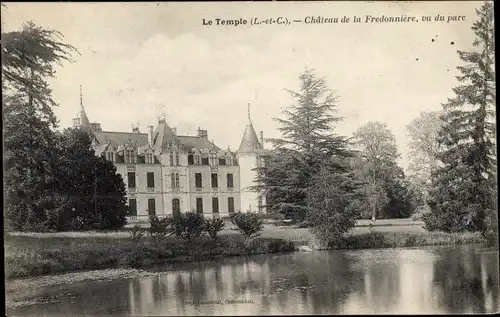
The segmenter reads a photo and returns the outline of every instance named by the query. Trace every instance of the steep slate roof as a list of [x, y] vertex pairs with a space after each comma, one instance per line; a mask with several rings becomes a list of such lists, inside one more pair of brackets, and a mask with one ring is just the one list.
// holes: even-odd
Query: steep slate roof
[[235, 152], [240, 153], [253, 153], [263, 148], [259, 141], [256, 134], [251, 121], [249, 119], [249, 122], [246, 127], [239, 147], [237, 151]]
[[112, 144], [115, 148], [119, 146], [128, 143], [138, 146], [148, 145], [148, 133], [126, 132], [117, 132], [100, 131], [96, 132], [93, 132], [99, 144]]
[[78, 113], [76, 118], [78, 118], [80, 122], [80, 127], [85, 129], [91, 132], [92, 128], [91, 130], [90, 122], [85, 111], [83, 104], [82, 90], [82, 86], [80, 84], [80, 109]]
[[207, 138], [203, 137], [193, 136], [177, 136], [178, 144], [185, 148], [190, 149], [194, 148], [203, 149], [209, 149], [213, 147], [214, 147], [216, 151], [220, 151], [220, 148], [215, 145], [214, 143], [210, 142]]
[[156, 128], [153, 133], [153, 143], [152, 147], [155, 149], [160, 150], [164, 148], [168, 147], [169, 142], [173, 137], [174, 135], [171, 129], [165, 121], [166, 120], [161, 120]]

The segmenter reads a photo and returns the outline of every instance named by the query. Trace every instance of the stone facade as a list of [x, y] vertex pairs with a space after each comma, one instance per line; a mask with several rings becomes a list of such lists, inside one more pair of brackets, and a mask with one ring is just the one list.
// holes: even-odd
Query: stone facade
[[73, 126], [87, 131], [91, 136], [96, 155], [102, 156], [114, 163], [118, 173], [122, 175], [126, 187], [130, 212], [129, 220], [146, 219], [151, 213], [163, 217], [191, 210], [212, 216], [226, 216], [231, 212], [236, 211], [265, 212], [265, 201], [258, 192], [252, 191], [249, 187], [253, 186], [256, 175], [255, 167], [262, 162], [259, 155], [263, 152], [262, 139], [258, 140], [250, 118], [238, 150], [234, 152], [229, 149], [223, 150], [209, 140], [207, 131], [199, 129], [196, 136], [185, 136], [177, 135], [176, 129], [169, 126], [165, 119], [159, 119], [156, 128], [149, 126], [149, 133], [141, 133], [137, 127], [131, 132], [115, 132], [103, 131], [100, 123], [91, 123], [81, 102], [79, 114], [73, 121]]

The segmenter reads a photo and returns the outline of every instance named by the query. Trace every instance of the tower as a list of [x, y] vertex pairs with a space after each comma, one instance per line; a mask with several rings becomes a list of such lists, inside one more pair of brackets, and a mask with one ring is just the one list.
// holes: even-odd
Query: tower
[[73, 118], [73, 127], [84, 128], [82, 129], [90, 130], [91, 125], [86, 113], [83, 104], [82, 87], [80, 84], [80, 108], [77, 114], [76, 118]]
[[248, 104], [248, 124], [247, 124], [239, 147], [236, 153], [240, 170], [240, 186], [241, 208], [242, 212], [250, 211], [254, 212], [259, 211], [263, 211], [263, 206], [265, 205], [264, 198], [259, 192], [251, 189], [251, 187], [256, 185], [257, 171], [255, 170], [261, 163], [261, 155], [263, 152], [263, 146], [259, 140], [252, 124], [250, 113], [250, 104]]

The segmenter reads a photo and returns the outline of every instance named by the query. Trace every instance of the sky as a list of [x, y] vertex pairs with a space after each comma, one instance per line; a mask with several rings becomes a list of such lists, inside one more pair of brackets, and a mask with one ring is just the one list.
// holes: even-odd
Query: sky
[[[299, 74], [307, 68], [314, 69], [317, 75], [325, 78], [330, 88], [338, 98], [338, 114], [345, 119], [334, 128], [336, 133], [347, 136], [369, 121], [383, 121], [395, 135], [403, 168], [408, 164], [405, 126], [422, 111], [440, 110], [443, 102], [453, 96], [452, 89], [456, 85], [457, 67], [461, 64], [456, 50], [472, 50], [473, 33], [470, 28], [476, 18], [475, 10], [483, 4], [475, 1], [440, 2], [375, 2], [257, 2], [119, 3], [7, 3], [1, 10], [2, 32], [20, 30], [24, 22], [31, 21], [42, 27], [59, 31], [64, 35], [63, 41], [76, 47], [80, 55], [73, 55], [74, 63], [64, 62], [57, 70], [56, 77], [50, 80], [54, 99], [60, 105], [54, 110], [62, 128], [70, 126], [79, 109], [79, 86], [83, 86], [83, 102], [90, 122], [100, 122], [104, 131], [132, 131], [132, 125], [139, 125], [141, 132], [148, 132], [147, 126], [156, 125], [159, 114], [165, 114], [168, 124], [181, 135], [195, 135], [198, 127], [208, 130], [208, 137], [220, 147], [236, 150], [248, 120], [246, 105], [250, 103], [252, 121], [257, 132], [264, 130], [264, 137], [280, 137], [279, 127], [273, 118], [282, 117], [282, 111], [295, 102], [286, 89], [299, 90]], [[317, 24], [293, 23], [289, 25], [249, 25], [231, 26], [203, 25], [202, 21], [219, 18], [224, 20], [285, 17], [291, 20], [309, 17], [350, 17], [351, 23]], [[353, 15], [365, 19], [365, 15], [380, 16], [431, 16], [433, 22], [403, 23], [353, 23]], [[465, 16], [461, 21], [447, 22], [448, 16]], [[445, 22], [433, 21], [438, 14], [444, 17]]]

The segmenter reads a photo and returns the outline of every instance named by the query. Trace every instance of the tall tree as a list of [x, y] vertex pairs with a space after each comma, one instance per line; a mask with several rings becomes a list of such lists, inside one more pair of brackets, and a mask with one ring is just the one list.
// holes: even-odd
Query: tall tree
[[2, 102], [4, 113], [4, 159], [6, 202], [5, 208], [6, 222], [14, 227], [35, 225], [41, 217], [42, 210], [41, 205], [47, 205], [43, 198], [53, 191], [56, 179], [57, 156], [54, 155], [55, 149], [55, 135], [52, 129], [56, 127], [57, 122], [52, 109], [56, 104], [52, 98], [47, 79], [55, 74], [54, 65], [70, 59], [71, 52], [74, 48], [59, 41], [60, 34], [54, 31], [46, 30], [36, 26], [32, 23], [26, 23], [20, 32], [2, 33]]
[[406, 133], [409, 139], [408, 145], [410, 150], [408, 154], [409, 163], [408, 170], [408, 174], [415, 183], [416, 186], [420, 187], [425, 197], [428, 196], [430, 177], [438, 167], [439, 157], [438, 159], [439, 149], [438, 134], [442, 126], [442, 121], [440, 117], [443, 113], [440, 111], [432, 112], [421, 112], [419, 116], [410, 122], [406, 127]]
[[[261, 188], [265, 190], [269, 209], [300, 221], [308, 219], [318, 235], [322, 235], [335, 224], [329, 222], [336, 217], [349, 217], [349, 213], [343, 213], [349, 197], [346, 191], [354, 181], [347, 176], [351, 172], [348, 159], [352, 156], [347, 139], [334, 133], [334, 125], [342, 119], [335, 115], [337, 108], [336, 99], [328, 88], [326, 80], [317, 76], [314, 71], [306, 69], [299, 77], [300, 85], [300, 91], [287, 90], [296, 102], [283, 112], [285, 118], [274, 119], [279, 123], [283, 138], [269, 140], [274, 148], [265, 165], [259, 172]], [[335, 191], [331, 191], [320, 184], [325, 184], [324, 180], [336, 181], [329, 185], [344, 183]], [[336, 200], [343, 200], [342, 204], [327, 203]], [[349, 225], [338, 232], [349, 229]], [[345, 224], [351, 223], [347, 220]]]
[[445, 113], [443, 117], [444, 124], [439, 136], [439, 140], [442, 147], [439, 157], [443, 164], [436, 172], [433, 178], [434, 189], [431, 194], [431, 213], [426, 219], [426, 223], [429, 228], [450, 231], [473, 230], [486, 231], [485, 220], [488, 215], [495, 211], [494, 206], [494, 195], [491, 190], [492, 186], [496, 186], [494, 179], [496, 175], [496, 155], [494, 155], [495, 116], [496, 96], [494, 62], [494, 15], [492, 2], [485, 2], [480, 9], [476, 10], [479, 19], [472, 24], [472, 29], [476, 36], [473, 45], [475, 49], [470, 52], [458, 51], [458, 55], [464, 64], [457, 67], [462, 74], [456, 77], [461, 84], [454, 88], [455, 97], [449, 99], [443, 106]]
[[397, 149], [396, 141], [394, 136], [385, 123], [377, 122], [369, 122], [358, 129], [354, 134], [355, 143], [360, 153], [358, 169], [362, 174], [364, 179], [367, 184], [366, 190], [369, 200], [372, 221], [376, 220], [377, 214], [381, 212], [386, 206], [389, 199], [385, 190], [384, 185], [388, 179], [395, 179], [397, 171], [396, 161], [399, 156]]
[[66, 129], [59, 139], [58, 147], [59, 173], [57, 178], [59, 189], [67, 195], [71, 201], [73, 209], [71, 221], [67, 222], [65, 229], [116, 229], [122, 227], [126, 221], [126, 196], [125, 187], [121, 175], [117, 173], [115, 166], [103, 157], [96, 156], [88, 133], [79, 129]]
[[26, 105], [35, 109], [37, 117], [55, 127], [57, 126], [57, 121], [53, 113], [53, 108], [58, 104], [53, 100], [47, 79], [55, 75], [55, 66], [60, 64], [64, 61], [71, 61], [71, 54], [78, 51], [72, 46], [61, 42], [62, 34], [56, 31], [44, 29], [31, 22], [26, 22], [21, 31], [2, 33], [2, 73], [3, 93], [7, 96], [16, 96], [17, 105], [7, 104], [12, 106]]

